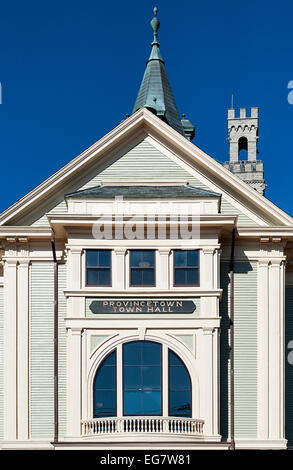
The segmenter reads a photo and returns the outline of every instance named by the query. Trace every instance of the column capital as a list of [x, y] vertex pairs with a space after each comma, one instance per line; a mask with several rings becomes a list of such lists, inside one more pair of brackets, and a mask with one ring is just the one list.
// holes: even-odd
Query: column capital
[[213, 335], [214, 331], [215, 331], [215, 328], [213, 327], [203, 327], [203, 334], [206, 335]]
[[162, 255], [169, 255], [171, 250], [169, 247], [159, 247], [158, 250], [159, 254]]
[[125, 255], [126, 251], [127, 253], [127, 248], [123, 247], [114, 247], [114, 251], [116, 255]]

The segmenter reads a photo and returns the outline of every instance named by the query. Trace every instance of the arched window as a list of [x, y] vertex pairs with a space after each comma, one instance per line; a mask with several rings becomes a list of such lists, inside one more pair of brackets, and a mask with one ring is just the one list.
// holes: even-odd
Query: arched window
[[246, 137], [243, 136], [239, 138], [238, 145], [238, 152], [239, 160], [247, 160], [248, 156], [248, 141]]
[[[117, 401], [122, 404], [118, 412], [119, 416], [160, 416], [191, 417], [191, 382], [188, 370], [179, 356], [169, 349], [163, 354], [163, 348], [160, 343], [149, 341], [135, 341], [124, 344], [120, 353], [116, 356], [116, 350], [106, 357], [97, 371], [94, 381], [94, 417], [108, 417], [117, 416]], [[122, 377], [122, 382], [118, 384], [117, 377]], [[164, 374], [165, 369], [168, 373]]]
[[112, 417], [117, 415], [116, 396], [116, 350], [109, 354], [106, 358], [102, 363], [97, 372], [94, 381], [94, 418], [105, 417]]
[[173, 352], [169, 350], [169, 416], [178, 416], [191, 417], [191, 383], [189, 374], [185, 366], [179, 357]]

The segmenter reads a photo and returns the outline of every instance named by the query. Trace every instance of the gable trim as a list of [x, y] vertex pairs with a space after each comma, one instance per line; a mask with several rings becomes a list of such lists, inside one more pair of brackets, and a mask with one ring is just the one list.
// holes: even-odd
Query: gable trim
[[274, 217], [279, 224], [292, 225], [293, 221], [292, 217], [287, 214], [276, 206], [266, 198], [255, 191], [215, 160], [186, 139], [152, 113], [146, 109], [142, 108], [128, 118], [90, 147], [79, 155], [34, 189], [3, 212], [0, 216], [0, 225], [6, 224], [14, 217], [38, 199], [44, 196], [46, 197], [55, 190], [56, 186], [60, 185], [83, 167], [87, 165], [91, 161], [106, 151], [110, 151], [113, 146], [118, 140], [124, 140], [135, 132], [140, 131], [146, 135], [146, 131], [151, 129], [155, 134], [160, 136], [204, 169], [230, 186], [235, 193], [246, 197], [254, 207], [261, 212], [265, 212], [269, 218]]

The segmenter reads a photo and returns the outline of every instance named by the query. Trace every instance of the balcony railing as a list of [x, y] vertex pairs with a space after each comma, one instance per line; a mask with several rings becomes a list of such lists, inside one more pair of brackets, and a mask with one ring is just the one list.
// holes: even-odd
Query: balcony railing
[[204, 421], [200, 419], [167, 417], [146, 417], [140, 416], [138, 417], [95, 418], [93, 419], [81, 421], [81, 430], [82, 436], [99, 436], [123, 434], [156, 434], [185, 435], [203, 437], [203, 429]]

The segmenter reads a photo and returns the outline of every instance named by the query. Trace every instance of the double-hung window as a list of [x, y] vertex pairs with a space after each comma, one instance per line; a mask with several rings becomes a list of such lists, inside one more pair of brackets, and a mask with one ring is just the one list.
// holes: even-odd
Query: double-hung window
[[155, 250], [130, 250], [130, 286], [155, 286]]
[[199, 286], [199, 250], [174, 250], [174, 286]]
[[111, 250], [86, 250], [86, 286], [111, 286]]

